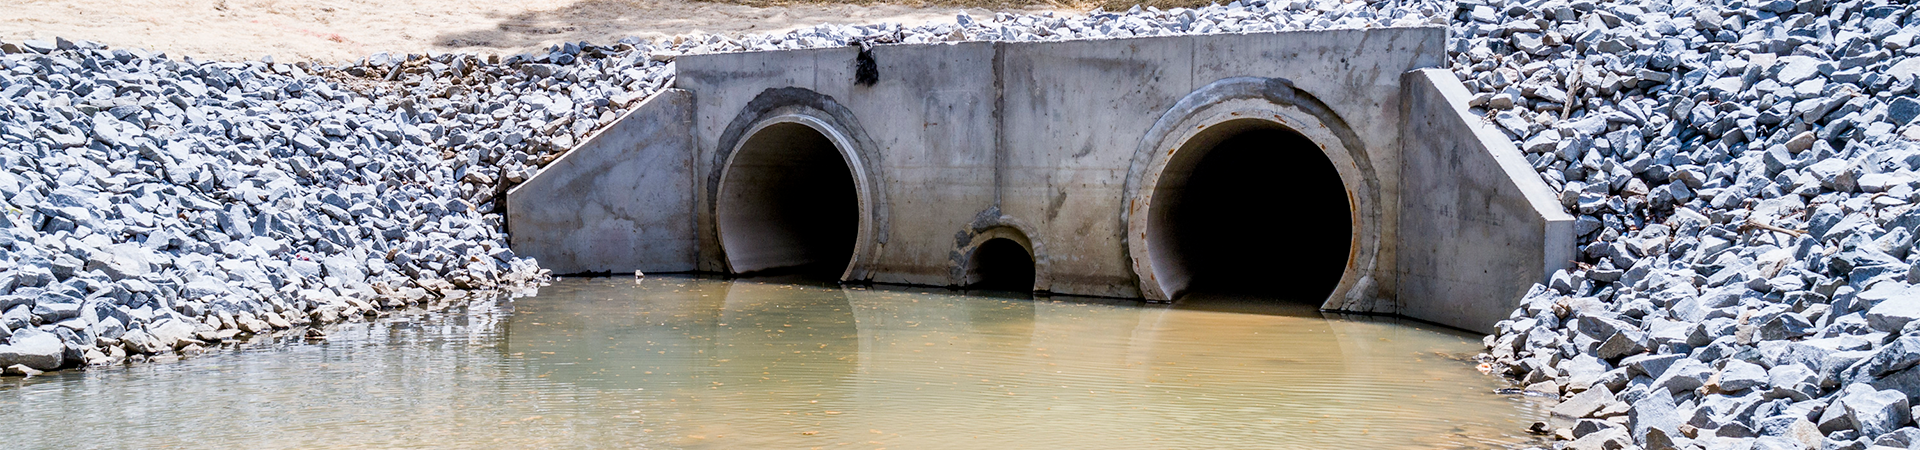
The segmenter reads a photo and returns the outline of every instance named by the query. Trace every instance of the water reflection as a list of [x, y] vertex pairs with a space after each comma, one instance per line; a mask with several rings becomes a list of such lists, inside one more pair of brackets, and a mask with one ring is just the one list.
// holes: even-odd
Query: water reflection
[[116, 429], [107, 447], [357, 447], [970, 448], [1480, 448], [1525, 444], [1515, 433], [1540, 415], [1537, 405], [1489, 394], [1497, 385], [1452, 356], [1476, 350], [1476, 338], [1377, 321], [1325, 318], [1311, 308], [1238, 298], [1195, 298], [1170, 306], [1121, 301], [949, 293], [941, 290], [682, 278], [651, 278], [637, 285], [630, 279], [564, 280], [510, 306], [347, 326], [322, 345], [290, 343], [275, 348], [190, 359], [181, 363], [37, 378], [0, 387], [0, 409], [38, 411], [0, 433], [5, 442], [65, 446], [62, 435]]

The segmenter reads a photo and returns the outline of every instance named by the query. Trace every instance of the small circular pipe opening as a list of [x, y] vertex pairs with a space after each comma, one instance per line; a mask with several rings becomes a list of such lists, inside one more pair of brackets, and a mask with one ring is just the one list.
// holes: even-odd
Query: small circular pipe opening
[[1021, 292], [1030, 292], [1034, 291], [1035, 275], [1035, 263], [1027, 249], [1013, 240], [1004, 238], [995, 238], [987, 241], [979, 246], [970, 260], [968, 266], [969, 289], [991, 290]]

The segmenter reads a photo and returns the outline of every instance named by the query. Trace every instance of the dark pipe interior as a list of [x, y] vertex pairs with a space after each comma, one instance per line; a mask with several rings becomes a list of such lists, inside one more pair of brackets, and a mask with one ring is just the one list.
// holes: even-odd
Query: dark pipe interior
[[817, 131], [802, 124], [784, 123], [767, 127], [748, 139], [738, 152], [723, 184], [719, 224], [725, 251], [735, 273], [760, 275], [798, 273], [838, 278], [850, 262], [858, 233], [859, 210], [855, 179], [833, 142]]
[[1201, 155], [1167, 217], [1176, 254], [1192, 276], [1187, 293], [1276, 296], [1316, 304], [1325, 300], [1338, 283], [1348, 262], [1352, 228], [1348, 198], [1336, 168], [1311, 140], [1287, 129], [1258, 128], [1235, 133]]
[[1023, 246], [1009, 239], [999, 238], [989, 240], [976, 249], [971, 262], [978, 281], [968, 288], [975, 289], [1029, 292], [1033, 290], [1035, 275], [1034, 261]]

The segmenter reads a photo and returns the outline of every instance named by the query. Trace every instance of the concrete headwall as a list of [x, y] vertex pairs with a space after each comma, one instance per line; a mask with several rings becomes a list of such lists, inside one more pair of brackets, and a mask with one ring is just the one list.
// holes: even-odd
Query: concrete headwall
[[[1005, 238], [1022, 246], [1034, 260], [1034, 290], [1052, 293], [1169, 300], [1186, 291], [1191, 276], [1166, 240], [1164, 202], [1179, 204], [1184, 175], [1223, 138], [1246, 128], [1295, 132], [1304, 143], [1273, 148], [1329, 162], [1346, 197], [1350, 236], [1311, 235], [1303, 239], [1348, 241], [1345, 268], [1323, 308], [1404, 315], [1482, 331], [1508, 312], [1525, 289], [1571, 258], [1570, 219], [1508, 141], [1464, 112], [1465, 92], [1445, 71], [1420, 70], [1444, 64], [1444, 28], [1422, 27], [1026, 43], [980, 42], [823, 49], [683, 56], [677, 62], [677, 90], [660, 95], [508, 195], [514, 248], [560, 273], [623, 270], [740, 272], [779, 267], [791, 233], [736, 233], [730, 242], [722, 231], [768, 221], [794, 222], [795, 212], [758, 213], [740, 195], [786, 188], [750, 185], [761, 179], [779, 179], [781, 142], [829, 143], [847, 169], [858, 212], [857, 237], [842, 280], [949, 286], [969, 283], [969, 260], [986, 240]], [[870, 62], [878, 78], [858, 80], [855, 68]]]
[[[1391, 312], [1373, 303], [1391, 298], [1392, 256], [1391, 242], [1396, 211], [1401, 72], [1443, 63], [1443, 28], [1399, 28], [1031, 43], [979, 43], [879, 46], [870, 51], [880, 77], [870, 86], [855, 84], [856, 48], [685, 56], [677, 61], [677, 87], [696, 92], [694, 134], [701, 147], [695, 170], [705, 180], [696, 186], [702, 270], [728, 270], [712, 218], [721, 171], [746, 131], [764, 123], [805, 117], [847, 136], [846, 157], [866, 172], [857, 183], [869, 192], [864, 215], [871, 245], [856, 252], [848, 274], [850, 280], [935, 285], [953, 285], [970, 247], [997, 229], [1010, 229], [1032, 241], [1038, 287], [1055, 293], [1166, 299], [1161, 289], [1140, 289], [1138, 257], [1130, 256], [1127, 208], [1162, 147], [1181, 145], [1174, 127], [1207, 126], [1229, 118], [1209, 102], [1176, 111], [1175, 106], [1238, 91], [1234, 83], [1265, 86], [1272, 80], [1315, 99], [1319, 109], [1347, 131], [1317, 133], [1352, 173], [1354, 196], [1366, 200], [1361, 216], [1367, 248], [1348, 285], [1366, 288], [1335, 305], [1347, 309]], [[1292, 104], [1265, 108], [1305, 118], [1288, 125], [1321, 122]], [[1257, 93], [1237, 97], [1251, 107], [1273, 100]]]
[[1398, 293], [1404, 315], [1485, 333], [1508, 315], [1531, 286], [1573, 262], [1573, 217], [1562, 209], [1554, 194], [1507, 137], [1465, 109], [1470, 95], [1449, 70], [1427, 69], [1406, 73], [1407, 135], [1403, 156]]
[[536, 258], [542, 266], [557, 273], [644, 271], [679, 272], [695, 270], [693, 200], [689, 191], [693, 176], [692, 93], [670, 88], [652, 96], [607, 127], [546, 166], [540, 174], [509, 191], [507, 198], [510, 244], [519, 254]]

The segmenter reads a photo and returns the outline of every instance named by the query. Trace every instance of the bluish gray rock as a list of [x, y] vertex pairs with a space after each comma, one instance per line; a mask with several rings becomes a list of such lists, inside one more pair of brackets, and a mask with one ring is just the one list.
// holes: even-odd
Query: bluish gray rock
[[1867, 301], [1878, 302], [1867, 313], [1865, 317], [1869, 325], [1875, 330], [1886, 332], [1898, 331], [1908, 323], [1920, 319], [1920, 290], [1902, 282], [1884, 282], [1875, 285], [1875, 289], [1870, 289], [1877, 297], [1868, 297]]
[[1683, 422], [1670, 393], [1664, 389], [1654, 389], [1652, 392], [1634, 402], [1628, 415], [1631, 433], [1636, 441], [1644, 442], [1650, 430], [1658, 430], [1668, 436], [1679, 436], [1679, 427]]
[[1838, 398], [1837, 402], [1844, 407], [1845, 415], [1855, 430], [1864, 436], [1878, 436], [1892, 432], [1911, 422], [1911, 411], [1905, 394], [1895, 390], [1876, 390], [1865, 384], [1852, 384], [1843, 389]]
[[1767, 369], [1755, 364], [1739, 360], [1728, 360], [1715, 378], [1720, 391], [1735, 392], [1748, 389], [1767, 386], [1771, 377]]
[[1865, 380], [1879, 377], [1920, 364], [1920, 336], [1907, 336], [1892, 341], [1873, 351], [1870, 356], [1863, 358], [1852, 364], [1846, 369], [1844, 374], [1848, 379]]
[[152, 273], [154, 256], [151, 251], [136, 243], [123, 243], [102, 247], [89, 254], [87, 263], [84, 270], [100, 270], [115, 280], [140, 277]]
[[1772, 69], [1774, 79], [1784, 85], [1794, 85], [1813, 78], [1820, 75], [1820, 67], [1823, 62], [1811, 57], [1795, 55], [1779, 58]]
[[182, 347], [192, 342], [196, 326], [177, 319], [165, 319], [148, 325], [146, 332], [161, 346], [170, 349]]
[[0, 367], [9, 367], [17, 364], [44, 371], [57, 369], [63, 365], [65, 345], [55, 334], [41, 331], [34, 328], [24, 328], [14, 333], [9, 344], [0, 345]]
[[1888, 105], [1887, 114], [1888, 121], [1896, 126], [1905, 125], [1913, 121], [1915, 117], [1920, 116], [1920, 102], [1911, 97], [1899, 97], [1892, 100]]
[[49, 323], [56, 322], [76, 317], [79, 315], [82, 299], [60, 292], [46, 292], [36, 299], [32, 311], [33, 315], [39, 318], [42, 322]]
[[1690, 358], [1684, 358], [1678, 360], [1656, 377], [1653, 386], [1664, 388], [1669, 392], [1680, 393], [1690, 392], [1703, 386], [1714, 374], [1714, 370], [1705, 364]]
[[1813, 330], [1813, 324], [1800, 314], [1791, 312], [1788, 312], [1775, 316], [1759, 326], [1757, 330], [1760, 339], [1769, 340], [1781, 340], [1797, 338], [1811, 334]]

